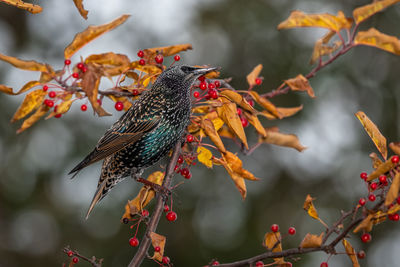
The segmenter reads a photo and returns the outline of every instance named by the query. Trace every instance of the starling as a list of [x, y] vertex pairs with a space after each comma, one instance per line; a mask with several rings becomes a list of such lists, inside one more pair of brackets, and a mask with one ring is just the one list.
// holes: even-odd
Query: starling
[[145, 168], [151, 166], [157, 162], [170, 151], [183, 134], [190, 120], [191, 109], [190, 88], [197, 78], [217, 68], [198, 68], [185, 65], [169, 67], [159, 75], [150, 90], [144, 92], [133, 104], [130, 109], [123, 114], [105, 133], [92, 152], [83, 159], [69, 174], [75, 173], [74, 177], [80, 170], [93, 163], [104, 159], [97, 188], [87, 213], [86, 219], [94, 207], [116, 184], [129, 175], [136, 179], [141, 176]]

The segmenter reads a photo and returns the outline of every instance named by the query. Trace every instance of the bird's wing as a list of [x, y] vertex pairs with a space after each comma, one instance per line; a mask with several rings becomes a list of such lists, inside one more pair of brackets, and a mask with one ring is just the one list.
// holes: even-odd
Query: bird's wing
[[135, 121], [135, 123], [131, 123], [129, 126], [118, 129], [113, 128], [109, 129], [101, 139], [95, 149], [68, 174], [71, 174], [80, 170], [93, 163], [103, 159], [122, 149], [126, 146], [136, 142], [145, 134], [151, 131], [156, 128], [160, 121], [161, 117], [159, 116], [155, 116], [150, 119], [139, 121]]

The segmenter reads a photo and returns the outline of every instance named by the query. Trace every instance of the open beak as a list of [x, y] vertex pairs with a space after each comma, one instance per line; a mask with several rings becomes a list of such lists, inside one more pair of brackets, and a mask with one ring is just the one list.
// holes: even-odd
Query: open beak
[[208, 68], [197, 68], [192, 72], [197, 76], [201, 76], [210, 72], [220, 69], [219, 67], [212, 67]]

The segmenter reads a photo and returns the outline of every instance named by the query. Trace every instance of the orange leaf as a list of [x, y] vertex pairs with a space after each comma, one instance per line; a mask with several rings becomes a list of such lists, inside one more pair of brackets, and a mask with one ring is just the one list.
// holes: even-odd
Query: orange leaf
[[356, 116], [360, 121], [366, 131], [383, 157], [386, 161], [387, 155], [387, 144], [386, 139], [381, 133], [377, 127], [367, 116], [364, 112], [360, 111], [356, 112], [358, 113], [355, 113]]
[[347, 254], [352, 262], [353, 266], [354, 267], [360, 267], [360, 265], [359, 265], [356, 253], [354, 249], [349, 242], [345, 239], [344, 240], [343, 238], [342, 243], [345, 248]]
[[278, 25], [278, 30], [299, 27], [320, 27], [329, 29], [333, 31], [338, 32], [342, 29], [347, 29], [351, 28], [352, 23], [352, 19], [346, 18], [340, 10], [336, 16], [327, 13], [321, 14], [306, 14], [300, 11], [292, 11], [288, 19]]
[[373, 3], [366, 5], [360, 7], [353, 10], [353, 16], [356, 23], [357, 24], [365, 20], [389, 6], [394, 4], [398, 2], [400, 2], [400, 0], [384, 0], [382, 1], [374, 1]]
[[273, 115], [276, 117], [281, 119], [282, 117], [282, 116], [277, 109], [277, 107], [271, 102], [266, 98], [261, 96], [256, 92], [254, 91], [250, 91], [249, 93], [255, 101], [268, 111]]
[[112, 52], [108, 52], [110, 53], [97, 54], [91, 55], [84, 60], [86, 64], [90, 63], [94, 63], [98, 65], [100, 65], [102, 73], [106, 76], [114, 76], [119, 75], [124, 72], [128, 70], [130, 66], [130, 62], [129, 58], [125, 55], [121, 54], [116, 54]]
[[232, 132], [225, 124], [218, 132], [218, 134], [222, 137], [228, 138], [230, 139], [234, 139], [235, 137], [234, 133], [232, 133]]
[[355, 38], [355, 44], [360, 45], [365, 45], [375, 47], [397, 55], [400, 55], [400, 40], [397, 38], [380, 32], [374, 28], [371, 28], [367, 31], [362, 31], [358, 32]]
[[268, 250], [272, 250], [272, 252], [280, 252], [282, 251], [281, 236], [280, 232], [269, 232], [265, 234], [263, 243], [264, 245]]
[[[341, 41], [336, 42], [332, 45], [327, 45], [323, 43], [324, 39], [320, 39], [318, 40], [317, 40], [314, 46], [314, 49], [310, 60], [310, 64], [314, 64], [320, 57], [327, 55], [329, 55], [336, 51], [340, 46], [342, 44]], [[336, 33], [333, 31], [331, 31], [327, 34], [334, 33]]]
[[385, 205], [388, 206], [394, 202], [397, 198], [399, 194], [400, 186], [400, 173], [398, 172], [397, 172], [393, 180], [385, 199]]
[[282, 115], [283, 118], [292, 116], [298, 112], [303, 109], [303, 105], [301, 105], [297, 107], [287, 108], [281, 107], [277, 107], [278, 113]]
[[64, 53], [64, 58], [69, 58], [81, 48], [88, 43], [103, 34], [115, 28], [125, 22], [130, 16], [131, 15], [122, 15], [122, 16], [109, 23], [97, 26], [90, 26], [82, 32], [79, 33], [75, 35], [74, 40], [65, 48]]
[[256, 181], [260, 179], [258, 178], [256, 178], [253, 174], [246, 170], [242, 168], [243, 164], [242, 161], [234, 154], [228, 151], [226, 151], [226, 152], [222, 154], [227, 164], [232, 172], [234, 172], [245, 179], [249, 180], [253, 180]]
[[263, 67], [262, 64], [258, 64], [247, 76], [247, 81], [250, 87], [252, 87], [256, 85], [256, 78], [258, 78]]
[[321, 246], [322, 244], [324, 233], [322, 233], [318, 236], [313, 234], [307, 233], [300, 245], [301, 248], [317, 248]]
[[0, 84], [0, 91], [7, 94], [11, 95], [15, 94], [13, 92], [13, 89], [4, 85]]
[[373, 221], [372, 223], [373, 215], [374, 214], [369, 214], [353, 231], [353, 233], [356, 233], [362, 230], [369, 232], [372, 230], [373, 226]]
[[27, 94], [20, 106], [15, 113], [12, 119], [11, 118], [11, 122], [14, 122], [18, 120], [23, 118], [31, 112], [41, 106], [44, 99], [47, 94], [48, 93], [42, 90], [43, 89], [38, 89]]
[[50, 72], [51, 67], [47, 66], [46, 64], [40, 63], [37, 62], [32, 60], [28, 61], [23, 60], [13, 57], [7, 56], [3, 54], [0, 53], [0, 60], [7, 62], [12, 65], [20, 69], [31, 71]]
[[378, 166], [375, 171], [368, 175], [367, 180], [368, 181], [369, 181], [373, 180], [377, 178], [381, 175], [384, 174], [392, 169], [397, 164], [394, 164], [391, 160], [392, 157], [391, 157], [383, 163]]
[[217, 158], [213, 158], [215, 164], [219, 164], [224, 166], [224, 167], [228, 172], [230, 176], [241, 195], [244, 200], [246, 197], [247, 191], [245, 182], [243, 178], [238, 174], [233, 171], [224, 158], [219, 159]]
[[226, 152], [226, 150], [222, 141], [216, 130], [212, 121], [208, 119], [203, 119], [201, 123], [201, 126], [204, 131], [210, 138], [217, 147], [218, 148], [220, 152]]
[[162, 235], [160, 235], [154, 232], [150, 232], [150, 236], [152, 243], [153, 248], [159, 247], [160, 248], [160, 252], [154, 251], [154, 255], [151, 258], [161, 262], [164, 254], [165, 245], [166, 241], [166, 237]]
[[244, 112], [244, 114], [246, 118], [250, 123], [252, 125], [253, 125], [256, 130], [262, 137], [266, 137], [267, 136], [267, 132], [265, 130], [263, 126], [259, 120], [256, 115], [250, 114], [246, 112]]
[[309, 215], [310, 216], [315, 219], [319, 219], [319, 217], [314, 205], [312, 201], [316, 199], [314, 198], [313, 198], [308, 194], [305, 201], [303, 205], [303, 209], [307, 211]]
[[288, 134], [280, 133], [278, 129], [275, 127], [271, 127], [273, 128], [265, 128], [266, 132], [266, 136], [264, 137], [260, 136], [259, 138], [259, 142], [262, 143], [273, 144], [275, 145], [288, 147], [293, 148], [300, 152], [307, 148], [303, 146], [300, 142], [297, 136], [293, 134]]
[[82, 17], [87, 20], [88, 16], [87, 18], [88, 11], [84, 9], [83, 4], [83, 0], [73, 0], [75, 5], [79, 12]]
[[235, 103], [245, 110], [251, 113], [255, 113], [255, 109], [243, 98], [243, 96], [238, 93], [231, 90], [224, 90], [219, 93], [220, 96], [223, 96]]
[[379, 158], [377, 154], [373, 152], [374, 153], [370, 153], [369, 157], [370, 157], [372, 161], [372, 165], [374, 169], [377, 169], [382, 163], [382, 162]]
[[160, 47], [144, 49], [143, 51], [146, 57], [152, 57], [158, 53], [163, 55], [164, 56], [170, 56], [178, 53], [184, 51], [193, 49], [191, 44], [178, 44], [180, 45], [176, 45]]
[[295, 77], [284, 81], [289, 86], [291, 90], [296, 91], [306, 91], [310, 97], [315, 98], [315, 95], [313, 90], [309, 83], [308, 79], [306, 78], [301, 74], [300, 74]]
[[231, 102], [225, 98], [221, 98], [221, 100], [223, 104], [221, 107], [217, 107], [217, 111], [219, 116], [229, 127], [242, 142], [248, 150], [248, 148], [247, 139], [240, 119], [237, 113], [237, 109], [236, 104]]
[[17, 130], [17, 134], [18, 134], [30, 127], [35, 123], [44, 115], [48, 112], [49, 109], [50, 108], [45, 105], [43, 105], [38, 109], [37, 109], [35, 113], [32, 114], [29, 118], [24, 121], [21, 127]]
[[393, 143], [395, 142], [391, 142], [389, 145], [389, 147], [395, 154], [400, 155], [400, 144], [399, 142]]
[[70, 108], [74, 100], [70, 99], [65, 101], [64, 101], [60, 104], [57, 107], [57, 112], [54, 111], [52, 112], [45, 118], [46, 120], [58, 114], [63, 114], [67, 112]]
[[24, 2], [25, 1], [17, 0], [2, 0], [2, 2], [16, 7], [27, 11], [33, 14], [36, 14], [41, 12], [42, 11], [42, 7], [38, 5], [33, 4]]

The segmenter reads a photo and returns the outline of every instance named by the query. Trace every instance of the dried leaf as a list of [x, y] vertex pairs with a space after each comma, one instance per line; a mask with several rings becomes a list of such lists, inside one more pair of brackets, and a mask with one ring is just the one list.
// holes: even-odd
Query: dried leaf
[[162, 235], [160, 235], [154, 232], [150, 232], [150, 236], [152, 243], [153, 248], [158, 247], [160, 248], [160, 252], [154, 251], [154, 255], [151, 258], [161, 262], [164, 254], [165, 245], [166, 241], [166, 237]]
[[234, 154], [228, 151], [226, 151], [226, 152], [222, 154], [225, 161], [229, 167], [231, 171], [237, 174], [243, 178], [249, 180], [257, 181], [260, 178], [256, 178], [253, 174], [246, 170], [242, 168], [243, 164], [242, 161]]
[[318, 236], [313, 234], [307, 233], [300, 245], [300, 248], [317, 248], [321, 246], [322, 244], [324, 233], [322, 233]]
[[178, 53], [184, 51], [193, 49], [191, 44], [178, 44], [180, 45], [176, 45], [161, 47], [152, 48], [144, 49], [143, 51], [146, 57], [153, 57], [157, 54], [162, 54], [162, 55], [167, 57]]
[[244, 112], [244, 115], [246, 118], [250, 123], [250, 124], [254, 126], [254, 127], [257, 131], [262, 137], [266, 137], [267, 136], [267, 132], [265, 130], [263, 126], [259, 120], [256, 115], [250, 114], [246, 112]]
[[381, 11], [387, 7], [394, 4], [398, 2], [400, 2], [400, 0], [384, 0], [382, 1], [374, 1], [373, 3], [366, 5], [360, 7], [353, 10], [353, 16], [356, 23], [357, 24], [367, 19], [373, 15]]
[[73, 0], [75, 5], [79, 12], [82, 17], [87, 20], [88, 16], [87, 18], [88, 11], [84, 9], [83, 2], [83, 0]]
[[389, 145], [389, 147], [395, 154], [400, 155], [400, 144], [399, 142], [393, 143], [395, 142], [391, 142]]
[[353, 231], [353, 233], [356, 233], [362, 230], [369, 232], [372, 230], [373, 226], [373, 221], [372, 223], [373, 215], [374, 214], [369, 214]]
[[265, 247], [269, 250], [272, 250], [272, 252], [280, 252], [282, 251], [281, 236], [280, 232], [269, 232], [265, 234], [263, 243]]
[[299, 74], [294, 78], [286, 80], [285, 79], [285, 83], [289, 86], [291, 90], [296, 91], [306, 91], [309, 96], [313, 98], [315, 98], [315, 95], [313, 90], [309, 83], [308, 79], [306, 78], [301, 74]]
[[292, 11], [288, 19], [284, 21], [278, 25], [278, 30], [299, 27], [320, 27], [329, 29], [333, 31], [338, 32], [342, 29], [350, 29], [352, 24], [352, 19], [348, 18], [347, 19], [344, 15], [340, 10], [336, 16], [327, 13], [321, 14], [306, 14], [300, 11]]
[[50, 72], [51, 67], [48, 66], [48, 65], [31, 60], [29, 61], [22, 60], [14, 57], [7, 56], [3, 54], [0, 53], [0, 60], [4, 61], [20, 69], [31, 71]]
[[197, 157], [199, 161], [209, 168], [212, 168], [212, 155], [211, 151], [204, 147], [200, 146], [198, 146], [197, 151], [198, 154]]
[[278, 113], [282, 115], [283, 118], [292, 116], [298, 112], [303, 109], [303, 105], [301, 105], [297, 107], [287, 108], [281, 107], [277, 107]]
[[370, 157], [372, 161], [372, 165], [374, 169], [377, 169], [382, 163], [383, 162], [379, 159], [377, 154], [373, 152], [374, 153], [370, 153], [369, 157]]
[[234, 139], [235, 137], [234, 133], [225, 125], [223, 125], [219, 131], [218, 130], [218, 134], [220, 135], [220, 137], [230, 138], [228, 139]]
[[394, 202], [397, 198], [399, 194], [400, 186], [400, 173], [398, 172], [397, 172], [393, 180], [385, 199], [385, 205], [388, 206]]
[[10, 122], [14, 122], [25, 117], [26, 116], [34, 110], [35, 110], [41, 106], [45, 97], [48, 93], [42, 90], [43, 89], [38, 89], [27, 94], [23, 101], [13, 116], [13, 117]]
[[282, 116], [279, 112], [276, 106], [266, 98], [261, 96], [256, 92], [254, 91], [250, 91], [249, 93], [255, 101], [268, 111], [277, 118], [282, 118]]
[[247, 76], [247, 81], [250, 87], [252, 87], [256, 85], [256, 78], [258, 78], [263, 67], [262, 64], [258, 64]]
[[49, 109], [50, 108], [45, 105], [43, 105], [38, 109], [37, 109], [35, 113], [32, 114], [29, 118], [24, 121], [21, 127], [17, 130], [17, 134], [18, 134], [30, 127], [35, 123], [44, 115], [48, 112]]
[[201, 122], [201, 126], [205, 133], [210, 137], [211, 141], [216, 145], [220, 152], [226, 152], [226, 150], [222, 141], [216, 130], [212, 121], [208, 119], [203, 119]]
[[392, 169], [396, 164], [394, 164], [391, 160], [392, 157], [390, 157], [390, 158], [380, 165], [379, 165], [377, 169], [367, 176], [367, 181], [369, 181], [373, 180], [377, 178], [381, 175], [384, 174]]
[[121, 54], [116, 54], [112, 52], [108, 52], [110, 53], [96, 54], [91, 55], [84, 60], [86, 64], [90, 63], [94, 63], [100, 65], [102, 73], [106, 76], [114, 76], [119, 75], [123, 73], [128, 70], [130, 66], [130, 62], [129, 58], [125, 55]]
[[8, 87], [5, 85], [0, 84], [0, 91], [7, 94], [11, 95], [15, 94], [13, 92], [13, 89], [9, 87]]
[[355, 113], [356, 116], [360, 121], [366, 131], [372, 140], [383, 157], [386, 161], [387, 155], [387, 144], [386, 139], [381, 133], [377, 127], [367, 116], [364, 112], [360, 111], [356, 112], [358, 113]]
[[352, 262], [353, 266], [354, 267], [360, 267], [360, 265], [359, 265], [356, 253], [354, 249], [349, 242], [345, 239], [344, 240], [343, 238], [342, 243], [345, 248], [347, 254]]
[[36, 14], [41, 12], [42, 11], [42, 7], [41, 6], [30, 3], [25, 2], [20, 0], [2, 0], [2, 2], [16, 7], [27, 11], [33, 14]]
[[60, 104], [58, 105], [56, 110], [50, 113], [46, 118], [47, 119], [48, 119], [58, 114], [63, 114], [67, 112], [70, 108], [73, 102], [73, 100], [71, 99], [64, 101]]
[[238, 93], [231, 90], [224, 90], [218, 93], [220, 94], [218, 95], [223, 96], [235, 103], [242, 108], [247, 111], [251, 113], [253, 113], [256, 111], [243, 97], [243, 96]]
[[64, 56], [65, 58], [69, 58], [81, 48], [88, 43], [103, 34], [115, 28], [125, 22], [130, 16], [131, 15], [122, 15], [122, 16], [109, 23], [97, 26], [90, 26], [82, 32], [79, 33], [75, 35], [74, 40], [65, 48], [64, 52]]
[[355, 38], [355, 44], [360, 45], [365, 45], [375, 47], [397, 55], [400, 55], [400, 40], [397, 38], [380, 32], [374, 28], [371, 28], [367, 31], [362, 31], [358, 32]]
[[[311, 57], [310, 62], [311, 65], [315, 63], [320, 57], [334, 53], [340, 46], [342, 44], [341, 41], [337, 42], [334, 43], [333, 46], [324, 44], [324, 39], [321, 39], [317, 40], [314, 46], [314, 49]], [[328, 34], [333, 33], [331, 32], [335, 33], [334, 31], [330, 31]]]
[[280, 133], [278, 129], [275, 127], [271, 127], [273, 128], [265, 128], [266, 132], [266, 136], [264, 137], [260, 136], [259, 138], [259, 142], [262, 143], [273, 144], [275, 145], [288, 147], [293, 148], [300, 152], [307, 148], [303, 146], [300, 142], [297, 136], [293, 134], [288, 134]]
[[237, 113], [237, 105], [224, 98], [220, 98], [223, 104], [221, 107], [217, 107], [217, 111], [219, 116], [229, 127], [242, 142], [248, 150], [248, 148], [247, 139], [240, 119]]
[[246, 197], [247, 191], [245, 182], [243, 178], [239, 174], [235, 173], [226, 161], [225, 158], [217, 159], [219, 158], [213, 158], [214, 163], [219, 165], [223, 165], [224, 167], [228, 172], [230, 176], [241, 195], [244, 200]]
[[303, 205], [303, 209], [307, 211], [309, 215], [310, 216], [315, 219], [319, 219], [319, 217], [314, 205], [312, 201], [316, 199], [314, 198], [313, 198], [308, 194], [305, 201]]

